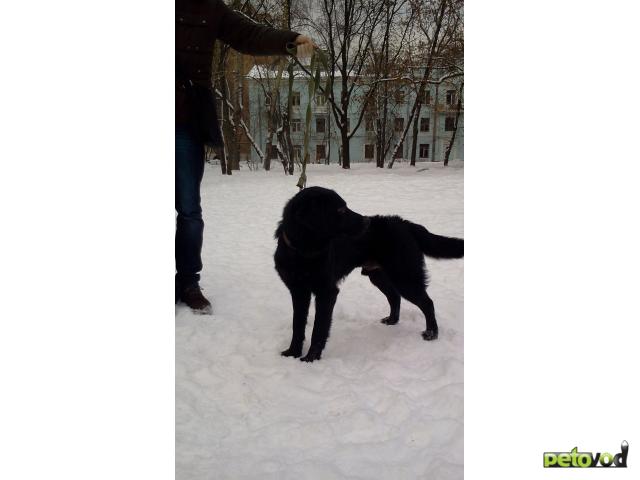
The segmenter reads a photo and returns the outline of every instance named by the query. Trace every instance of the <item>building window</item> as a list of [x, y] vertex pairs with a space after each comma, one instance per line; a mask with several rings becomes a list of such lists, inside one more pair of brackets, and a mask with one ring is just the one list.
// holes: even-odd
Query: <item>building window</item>
[[325, 133], [326, 129], [326, 119], [323, 117], [319, 117], [317, 118], [316, 119], [316, 133]]
[[400, 104], [406, 103], [405, 102], [405, 93], [403, 89], [400, 89], [396, 91], [394, 96], [395, 98], [395, 103]]
[[326, 156], [325, 146], [326, 145], [322, 144], [320, 145], [316, 145], [316, 161], [319, 162], [327, 157]]
[[456, 98], [455, 100], [456, 95], [456, 91], [454, 90], [448, 90], [446, 93], [446, 104], [448, 105], [452, 105], [456, 103]]
[[325, 106], [326, 104], [326, 97], [323, 95], [317, 95], [315, 98], [316, 105], [321, 106]]
[[297, 107], [301, 106], [300, 105], [300, 93], [298, 92], [292, 92], [292, 106]]
[[294, 132], [300, 132], [301, 130], [301, 120], [299, 119], [292, 119], [291, 124], [291, 131]]
[[368, 132], [373, 132], [374, 130], [374, 120], [372, 116], [367, 116], [365, 119], [365, 130]]
[[278, 153], [277, 146], [273, 144], [271, 144], [268, 153], [268, 158], [273, 160], [278, 158]]
[[299, 145], [295, 145], [293, 146], [293, 150], [294, 160], [300, 162], [302, 161], [302, 159], [301, 146]]
[[372, 144], [365, 144], [365, 156], [364, 154], [365, 159], [373, 159], [374, 157], [374, 145]]
[[425, 95], [424, 104], [429, 105], [431, 104], [431, 92], [428, 88], [425, 92]]
[[394, 121], [394, 128], [396, 132], [402, 132], [404, 128], [404, 118], [395, 118]]
[[396, 151], [394, 158], [399, 159], [403, 158], [404, 145], [402, 144], [405, 142], [401, 142], [399, 146]]
[[429, 144], [420, 144], [419, 153], [419, 158], [424, 159], [428, 159], [429, 157]]
[[453, 131], [455, 128], [455, 117], [453, 116], [447, 116], [445, 119], [445, 131]]
[[423, 132], [429, 132], [430, 122], [430, 118], [421, 118], [420, 121], [420, 131]]

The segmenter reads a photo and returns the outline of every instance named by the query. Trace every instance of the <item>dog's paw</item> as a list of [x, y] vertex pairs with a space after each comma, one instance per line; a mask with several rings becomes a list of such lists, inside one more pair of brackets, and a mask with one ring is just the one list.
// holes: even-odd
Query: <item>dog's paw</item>
[[395, 317], [388, 316], [380, 320], [381, 323], [388, 325], [394, 325], [398, 323], [399, 319]]
[[302, 353], [300, 349], [294, 349], [290, 348], [286, 350], [281, 352], [281, 355], [285, 357], [292, 357], [296, 358], [300, 357]]
[[438, 338], [438, 330], [426, 329], [422, 334], [423, 339], [427, 341], [434, 340]]
[[301, 361], [306, 362], [312, 362], [316, 360], [320, 360], [321, 356], [321, 352], [311, 349], [310, 349], [306, 356], [300, 359]]

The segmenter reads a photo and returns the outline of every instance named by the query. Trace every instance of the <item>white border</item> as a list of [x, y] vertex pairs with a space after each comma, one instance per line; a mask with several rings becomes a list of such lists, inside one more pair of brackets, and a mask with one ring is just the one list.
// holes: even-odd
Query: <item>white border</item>
[[[640, 422], [636, 367], [640, 365], [637, 297], [640, 266], [638, 220], [640, 164], [636, 143], [639, 90], [633, 86], [636, 75], [631, 59], [636, 56], [638, 7], [628, 2], [513, 2], [492, 0], [466, 3], [465, 124], [465, 236], [465, 468], [468, 478], [514, 479], [569, 478], [638, 478], [640, 463]], [[545, 450], [617, 451], [625, 438], [630, 444], [628, 470], [612, 473], [590, 470], [542, 469], [542, 455]], [[624, 91], [622, 102], [612, 94], [620, 88]]]
[[174, 2], [145, 1], [35, 1], [2, 4], [0, 37], [3, 71], [0, 90], [2, 167], [0, 190], [3, 208], [0, 262], [3, 280], [0, 343], [2, 394], [0, 398], [0, 479], [166, 479], [174, 476], [174, 366], [173, 249], [174, 223], [173, 202]]

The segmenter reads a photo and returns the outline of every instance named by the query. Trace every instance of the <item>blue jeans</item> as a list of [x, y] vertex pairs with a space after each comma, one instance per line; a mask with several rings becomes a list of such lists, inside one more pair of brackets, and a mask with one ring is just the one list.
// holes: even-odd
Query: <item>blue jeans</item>
[[177, 214], [175, 245], [176, 279], [176, 285], [181, 288], [199, 282], [202, 267], [201, 252], [202, 248], [204, 223], [202, 217], [200, 186], [204, 171], [204, 143], [185, 126], [176, 125], [175, 148], [175, 207]]

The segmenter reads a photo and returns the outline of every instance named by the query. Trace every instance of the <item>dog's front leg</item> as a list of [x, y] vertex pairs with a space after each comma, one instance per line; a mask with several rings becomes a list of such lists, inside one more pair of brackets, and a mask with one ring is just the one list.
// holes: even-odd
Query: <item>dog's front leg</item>
[[322, 291], [316, 292], [316, 312], [310, 348], [306, 356], [300, 359], [301, 361], [310, 362], [320, 359], [328, 338], [331, 325], [333, 309], [336, 301], [339, 290], [337, 287], [333, 286]]
[[290, 290], [293, 307], [293, 315], [292, 338], [291, 343], [289, 348], [280, 354], [286, 356], [300, 357], [302, 353], [302, 349], [305, 336], [305, 332], [311, 296], [310, 290], [298, 287]]

